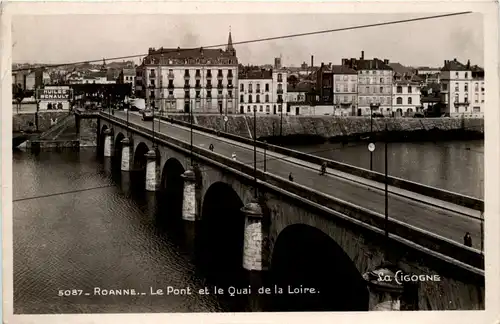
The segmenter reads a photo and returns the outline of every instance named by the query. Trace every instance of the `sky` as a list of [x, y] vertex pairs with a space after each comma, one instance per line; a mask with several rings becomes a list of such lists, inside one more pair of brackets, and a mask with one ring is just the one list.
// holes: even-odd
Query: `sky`
[[[245, 15], [239, 14], [155, 15], [151, 14], [131, 15], [118, 14], [88, 15], [37, 15], [13, 16], [12, 21], [13, 63], [45, 63], [50, 64], [86, 61], [147, 53], [149, 47], [159, 48], [196, 47], [225, 44], [230, 30], [234, 42], [377, 23], [442, 14], [330, 14], [258, 14]], [[422, 66], [441, 67], [444, 61], [456, 58], [465, 63], [469, 58], [472, 64], [484, 65], [483, 19], [480, 13], [392, 25], [247, 44], [235, 45], [239, 62], [243, 64], [273, 64], [274, 58], [281, 56], [283, 66], [299, 66], [303, 62], [310, 63], [313, 54], [315, 66], [325, 63], [340, 64], [342, 58], [358, 58], [364, 49], [365, 58], [387, 59], [409, 66]], [[132, 60], [139, 64], [139, 57]]]

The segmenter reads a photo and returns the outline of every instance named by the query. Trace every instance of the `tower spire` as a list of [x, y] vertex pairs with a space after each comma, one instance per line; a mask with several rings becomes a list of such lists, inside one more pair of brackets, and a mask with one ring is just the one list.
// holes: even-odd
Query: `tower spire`
[[235, 53], [235, 51], [233, 45], [231, 31], [231, 26], [229, 26], [229, 30], [228, 41], [226, 48], [226, 51], [228, 52], [232, 51], [231, 52]]

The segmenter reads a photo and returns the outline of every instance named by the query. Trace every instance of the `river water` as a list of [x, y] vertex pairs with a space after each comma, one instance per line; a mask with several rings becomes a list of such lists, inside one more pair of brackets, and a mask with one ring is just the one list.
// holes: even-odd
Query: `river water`
[[[388, 174], [397, 177], [458, 193], [482, 199], [484, 198], [484, 141], [480, 140], [462, 142], [458, 141], [409, 143], [389, 143], [387, 152], [388, 158]], [[326, 158], [368, 169], [370, 169], [370, 154], [366, 144], [353, 144], [349, 143], [344, 145], [328, 143], [313, 145], [287, 145], [287, 147]], [[374, 171], [385, 173], [385, 143], [375, 143], [375, 150], [372, 154], [372, 167]]]
[[[110, 163], [96, 158], [96, 149], [83, 149], [79, 152], [69, 151], [44, 151], [37, 153], [13, 151], [13, 198], [14, 268], [14, 311], [18, 314], [52, 313], [189, 312], [252, 311], [252, 300], [229, 298], [217, 295], [149, 296], [58, 296], [60, 290], [73, 290], [92, 291], [95, 287], [112, 288], [129, 288], [138, 291], [149, 291], [151, 287], [162, 288], [169, 286], [180, 288], [190, 287], [194, 291], [208, 287], [207, 276], [199, 269], [187, 244], [179, 239], [175, 228], [166, 229], [158, 220], [158, 214], [169, 212], [158, 208], [158, 196], [134, 190], [133, 181], [125, 173], [115, 172]], [[483, 147], [481, 142], [459, 143], [434, 144], [390, 144], [390, 174], [482, 198]], [[299, 149], [368, 168], [368, 155], [364, 146], [335, 149], [335, 145], [325, 144]], [[375, 170], [383, 171], [383, 155], [378, 144], [374, 160]]]

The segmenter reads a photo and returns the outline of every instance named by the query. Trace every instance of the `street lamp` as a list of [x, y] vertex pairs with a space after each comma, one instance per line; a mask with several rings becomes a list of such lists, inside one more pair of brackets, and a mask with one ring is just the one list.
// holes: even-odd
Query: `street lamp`
[[283, 115], [283, 107], [282, 102], [284, 101], [280, 98], [278, 99], [278, 103], [280, 110], [280, 141], [281, 139], [282, 135], [282, 131]]
[[190, 118], [190, 150], [191, 166], [193, 166], [193, 111], [192, 113], [193, 107], [193, 102], [194, 101], [190, 100], [189, 114]]
[[253, 131], [254, 143], [254, 182], [255, 198], [257, 198], [257, 164], [256, 145], [256, 115], [257, 109], [255, 105], [254, 107], [254, 119]]
[[154, 102], [153, 99], [151, 103], [152, 115], [152, 124], [153, 140], [152, 138], [153, 143], [153, 147], [156, 147], [155, 136], [155, 131], [154, 127], [155, 123], [154, 124], [155, 118], [154, 120], [155, 116], [154, 112], [155, 112], [154, 106]]
[[[370, 103], [370, 137], [373, 143], [373, 110], [374, 108], [379, 109], [377, 108], [381, 105], [378, 103]], [[370, 151], [370, 170], [373, 170], [373, 153], [374, 152]]]
[[388, 138], [387, 123], [385, 123], [385, 235], [387, 239], [388, 237]]
[[267, 157], [266, 156], [267, 145], [267, 141], [264, 140], [264, 172], [266, 172]]

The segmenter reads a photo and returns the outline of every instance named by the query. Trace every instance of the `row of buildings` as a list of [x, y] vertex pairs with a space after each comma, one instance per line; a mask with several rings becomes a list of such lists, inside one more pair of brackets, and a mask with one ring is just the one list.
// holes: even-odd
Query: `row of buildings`
[[281, 58], [275, 58], [274, 66], [252, 67], [240, 65], [229, 33], [226, 49], [211, 49], [151, 48], [138, 66], [131, 62], [113, 74], [109, 73], [104, 60], [100, 69], [67, 72], [63, 78], [67, 84], [95, 83], [104, 84], [115, 83], [130, 84], [132, 93], [137, 97], [145, 98], [147, 104], [159, 110], [171, 112], [195, 112], [229, 114], [278, 114], [305, 115], [366, 116], [372, 114], [388, 116], [412, 116], [416, 113], [430, 113], [455, 117], [482, 117], [484, 110], [484, 70], [477, 66], [453, 60], [446, 60], [441, 68], [410, 68], [378, 58], [367, 59], [362, 50], [360, 58], [343, 58], [339, 65], [323, 64], [315, 68], [313, 55], [309, 67], [305, 62], [298, 68], [285, 68], [281, 66]]

